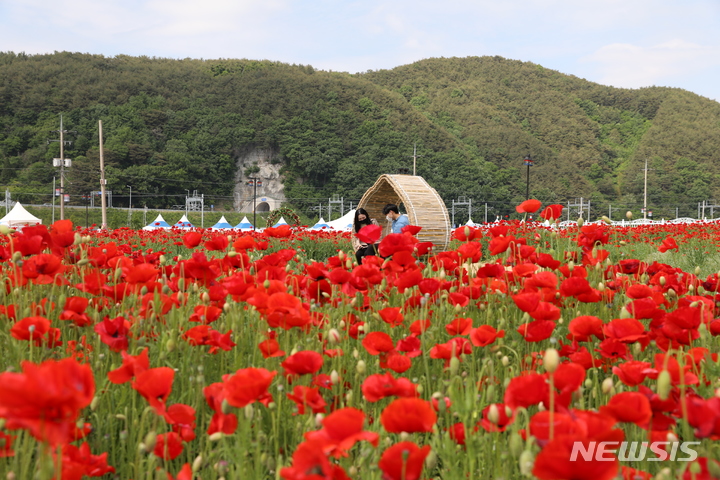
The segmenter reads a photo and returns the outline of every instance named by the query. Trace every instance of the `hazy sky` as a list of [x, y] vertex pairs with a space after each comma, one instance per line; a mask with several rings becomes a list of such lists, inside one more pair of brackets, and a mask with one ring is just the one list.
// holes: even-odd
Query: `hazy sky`
[[0, 50], [31, 54], [64, 51], [174, 58], [232, 58], [265, 59], [313, 66], [317, 69], [352, 72], [386, 69], [431, 57], [456, 57], [497, 55], [510, 59], [528, 61], [601, 84], [632, 88], [656, 85], [682, 88], [720, 102], [720, 0], [361, 0], [29, 0], [0, 0]]

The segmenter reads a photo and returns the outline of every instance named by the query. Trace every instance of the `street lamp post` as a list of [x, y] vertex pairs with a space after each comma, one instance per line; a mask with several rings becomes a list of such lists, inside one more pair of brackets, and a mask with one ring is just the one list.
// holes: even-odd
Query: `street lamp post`
[[534, 162], [529, 154], [524, 159], [524, 166], [525, 164], [527, 168], [526, 179], [526, 200], [529, 200], [529, 196], [530, 174], [530, 167], [533, 166]]
[[253, 230], [257, 229], [256, 228], [256, 210], [257, 202], [256, 204], [257, 193], [257, 189], [258, 185], [262, 187], [262, 180], [256, 177], [248, 177], [249, 180], [248, 185], [253, 185]]

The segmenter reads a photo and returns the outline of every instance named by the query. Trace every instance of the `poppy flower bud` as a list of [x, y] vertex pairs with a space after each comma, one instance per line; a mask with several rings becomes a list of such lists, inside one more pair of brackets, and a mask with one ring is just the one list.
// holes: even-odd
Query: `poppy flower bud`
[[612, 222], [607, 216], [602, 216], [601, 219], [604, 223], [609, 224], [613, 223]]
[[88, 264], [91, 261], [87, 258], [82, 258], [77, 262], [77, 266], [81, 266], [80, 267]]
[[661, 286], [665, 286], [666, 282], [666, 278], [665, 276], [661, 276], [659, 279], [659, 282]]
[[145, 437], [143, 443], [145, 447], [145, 451], [148, 452], [152, 452], [155, 446], [157, 439], [157, 435], [155, 431], [150, 431]]
[[335, 370], [333, 370], [330, 375], [330, 378], [331, 384], [336, 385], [339, 383], [339, 373]]
[[170, 352], [174, 351], [176, 347], [176, 343], [174, 339], [169, 339], [166, 343], [166, 349], [169, 353]]
[[707, 463], [707, 468], [712, 478], [720, 478], [720, 465], [715, 461], [709, 460]]
[[254, 408], [252, 404], [249, 404], [244, 407], [244, 416], [247, 420], [251, 420], [254, 416]]
[[82, 244], [82, 237], [79, 232], [75, 232], [74, 236], [74, 240], [73, 245], [78, 245]]
[[345, 265], [348, 270], [352, 268], [353, 264], [352, 260], [349, 258], [347, 258], [346, 261]]
[[345, 257], [345, 252], [343, 250], [339, 250], [338, 253], [338, 259], [342, 261]]
[[359, 360], [356, 366], [356, 370], [358, 374], [362, 375], [366, 373], [366, 368], [367, 370], [366, 364], [363, 360]]
[[229, 404], [226, 399], [224, 399], [221, 404], [221, 409], [222, 413], [227, 415], [228, 414], [232, 412], [234, 407]]
[[350, 404], [352, 402], [353, 396], [353, 391], [349, 389], [345, 396], [345, 401], [346, 405]]
[[450, 357], [449, 366], [449, 372], [451, 376], [452, 376], [456, 375], [459, 369], [460, 364], [460, 360], [455, 356]]
[[341, 340], [341, 336], [338, 330], [334, 328], [331, 328], [328, 332], [328, 341], [331, 343], [335, 344], [339, 344]]
[[700, 275], [701, 271], [700, 267], [698, 266], [696, 266], [694, 270], [695, 275]]
[[532, 471], [534, 463], [534, 457], [531, 451], [525, 449], [521, 454], [519, 460], [519, 467], [522, 475], [528, 477], [532, 476]]
[[548, 348], [545, 352], [543, 358], [543, 365], [546, 371], [551, 374], [557, 370], [560, 360], [560, 358], [557, 350], [553, 348]]
[[626, 214], [626, 218], [629, 219], [627, 220], [632, 219], [633, 215], [634, 214], [630, 211], [627, 211]]
[[99, 402], [99, 397], [95, 396], [91, 402], [90, 407], [92, 411], [95, 411]]
[[11, 233], [11, 229], [6, 225], [0, 225], [0, 234], [7, 235], [8, 235]]
[[509, 364], [509, 358], [507, 356], [503, 356], [501, 359], [501, 362], [503, 366], [507, 367]]
[[517, 432], [513, 432], [510, 436], [509, 442], [509, 446], [510, 452], [514, 457], [519, 457], [522, 452], [524, 447], [522, 438]]
[[224, 433], [222, 432], [216, 432], [212, 434], [208, 437], [208, 438], [210, 442], [216, 442], [222, 439], [224, 435]]
[[606, 394], [611, 395], [615, 393], [614, 383], [611, 377], [604, 379], [601, 386], [602, 393]]
[[487, 417], [488, 421], [496, 425], [499, 423], [500, 417], [500, 413], [496, 403], [492, 403], [494, 404], [491, 404], [488, 410]]
[[579, 217], [577, 221], [577, 223], [578, 227], [582, 227], [584, 225], [584, 221], [583, 217]]
[[[690, 476], [694, 477], [702, 472], [702, 470], [701, 466], [698, 462], [694, 462], [689, 466], [688, 470], [692, 475]], [[712, 462], [707, 462], [709, 463], [713, 462], [711, 461]]]
[[666, 370], [662, 370], [659, 374], [657, 380], [657, 387], [656, 392], [661, 400], [667, 400], [672, 386], [671, 377], [670, 373]]
[[436, 468], [437, 464], [437, 459], [438, 461], [437, 455], [434, 450], [430, 450], [428, 454], [425, 459], [425, 467], [427, 471], [432, 471]]
[[471, 232], [469, 226], [465, 226], [463, 231], [466, 238], [468, 238], [469, 237]]
[[202, 467], [203, 459], [202, 455], [198, 455], [194, 460], [191, 467], [193, 473], [197, 473], [200, 469]]
[[200, 300], [204, 303], [209, 303], [210, 299], [209, 293], [207, 292], [203, 292], [200, 296]]
[[626, 307], [622, 307], [620, 311], [620, 318], [623, 319], [632, 318], [632, 315]]
[[408, 441], [410, 437], [410, 435], [408, 432], [402, 431], [401, 433], [400, 431], [399, 437], [401, 441]]
[[13, 253], [11, 259], [12, 257], [12, 262], [16, 263], [21, 260], [22, 256], [21, 252], [17, 251]]

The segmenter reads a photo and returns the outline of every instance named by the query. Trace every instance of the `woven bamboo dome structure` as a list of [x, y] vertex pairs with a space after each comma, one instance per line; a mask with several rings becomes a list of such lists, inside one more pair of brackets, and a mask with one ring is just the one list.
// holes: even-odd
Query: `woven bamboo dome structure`
[[[433, 242], [435, 251], [441, 251], [446, 249], [449, 242], [452, 229], [447, 209], [442, 199], [435, 190], [420, 176], [398, 174], [394, 175], [385, 174], [380, 176], [373, 186], [367, 190], [357, 206], [366, 210], [370, 216], [378, 221], [382, 225], [384, 221], [383, 208], [388, 204], [404, 205], [410, 224], [422, 227], [422, 230], [415, 236], [422, 242]], [[385, 234], [390, 233], [390, 226], [385, 228]]]

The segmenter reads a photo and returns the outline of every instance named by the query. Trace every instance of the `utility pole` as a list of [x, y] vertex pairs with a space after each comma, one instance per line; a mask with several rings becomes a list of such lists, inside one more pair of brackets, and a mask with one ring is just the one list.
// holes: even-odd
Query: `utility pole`
[[103, 135], [102, 126], [102, 121], [99, 119], [99, 147], [100, 169], [101, 203], [101, 229], [107, 229], [107, 212], [106, 187], [106, 183], [104, 165]]
[[64, 169], [71, 166], [71, 159], [65, 159], [64, 148], [66, 143], [70, 145], [70, 141], [65, 142], [64, 135], [66, 133], [77, 133], [74, 131], [68, 131], [63, 129], [63, 118], [60, 114], [60, 129], [57, 131], [60, 137], [59, 140], [48, 140], [48, 143], [59, 141], [60, 145], [60, 158], [53, 158], [53, 167], [60, 167], [60, 219], [64, 220], [64, 203], [65, 198], [64, 187]]
[[424, 157], [424, 155], [417, 155], [416, 148], [416, 144], [415, 142], [414, 146], [412, 158], [413, 158], [413, 176], [416, 176], [416, 164], [417, 158]]
[[644, 175], [644, 197], [643, 218], [646, 219], [647, 217], [647, 182], [648, 162], [646, 158], [645, 162]]

